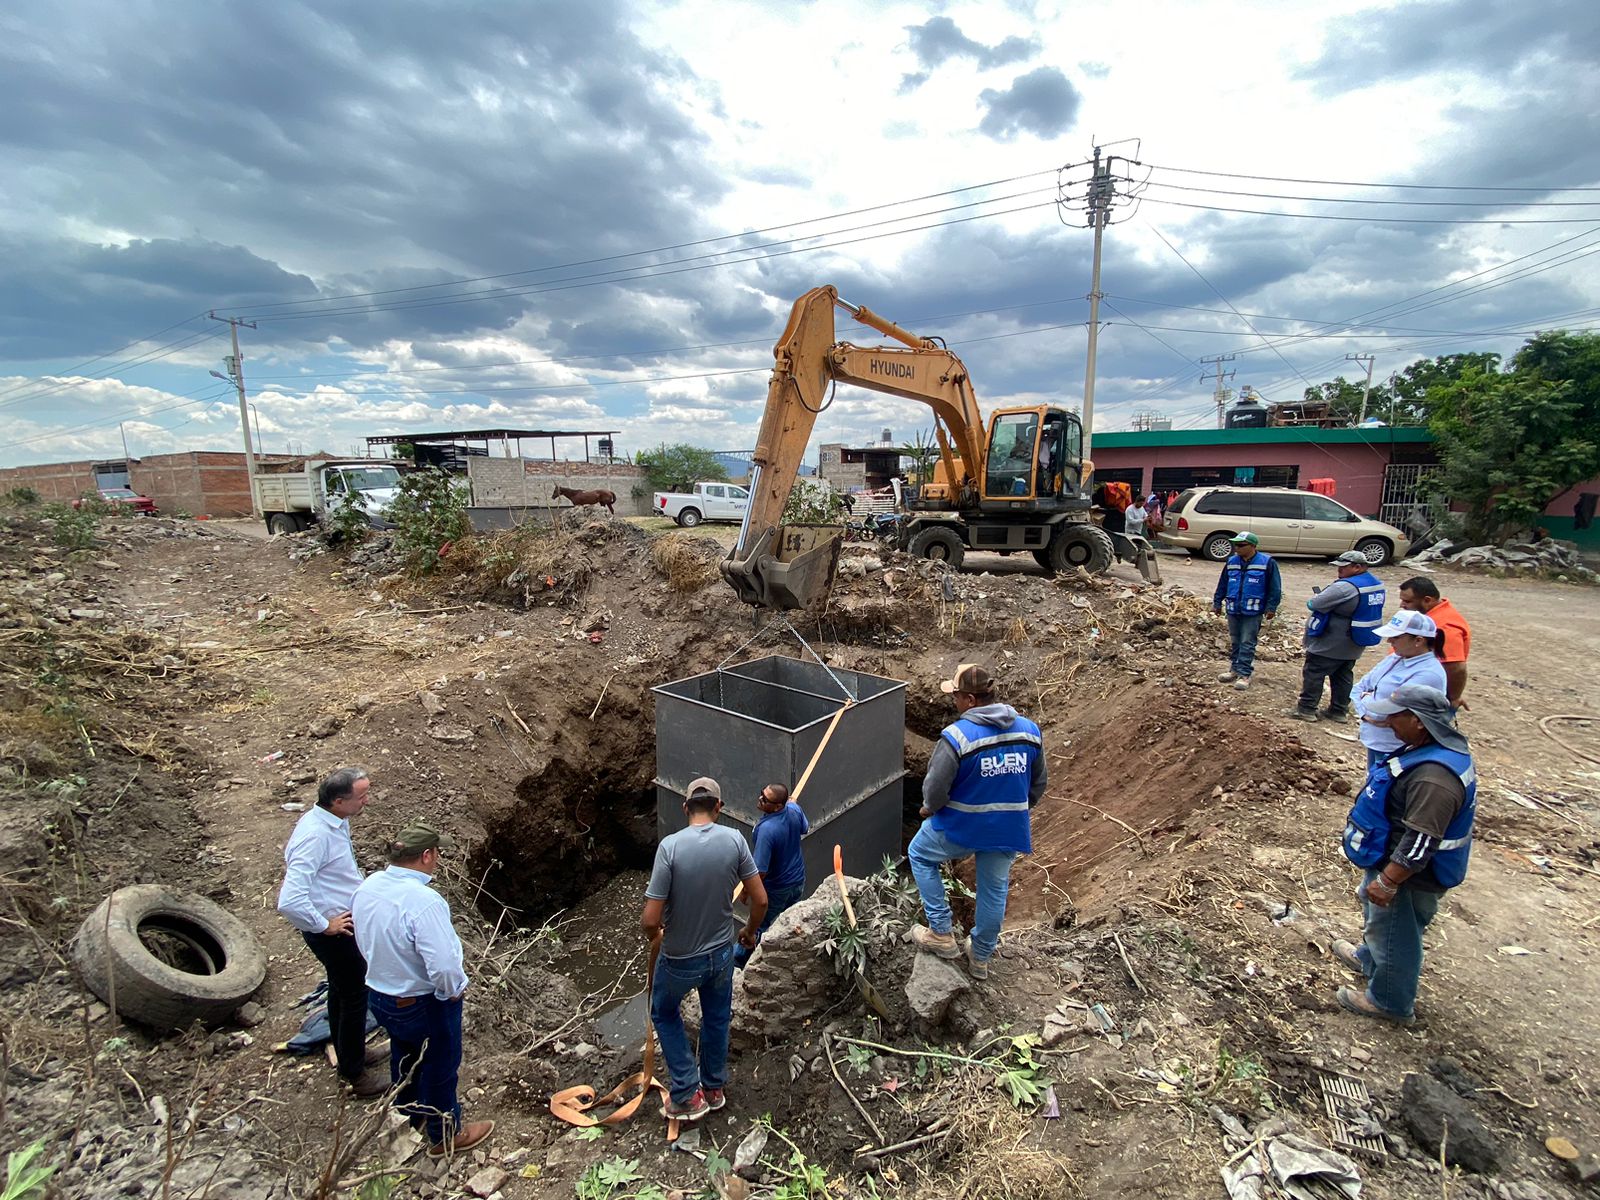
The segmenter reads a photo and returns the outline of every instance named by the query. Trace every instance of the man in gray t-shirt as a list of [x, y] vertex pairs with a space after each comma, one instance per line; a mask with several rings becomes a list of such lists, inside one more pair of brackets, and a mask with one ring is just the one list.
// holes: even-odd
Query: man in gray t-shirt
[[[651, 1015], [671, 1077], [671, 1096], [662, 1112], [668, 1117], [692, 1122], [723, 1106], [731, 1013], [734, 942], [753, 949], [767, 906], [766, 891], [745, 838], [735, 830], [715, 824], [723, 806], [718, 782], [702, 777], [690, 783], [684, 806], [689, 825], [659, 843], [640, 922], [650, 940], [662, 939], [651, 991]], [[680, 1012], [681, 1000], [691, 991], [698, 991], [702, 1009], [698, 1063], [690, 1048]], [[746, 925], [734, 936], [733, 892], [741, 881], [745, 885], [749, 911]]]

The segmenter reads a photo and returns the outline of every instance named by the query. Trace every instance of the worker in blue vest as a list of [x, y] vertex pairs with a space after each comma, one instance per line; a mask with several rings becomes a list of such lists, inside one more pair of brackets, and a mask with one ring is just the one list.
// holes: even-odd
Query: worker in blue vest
[[922, 825], [906, 851], [928, 923], [914, 927], [911, 934], [918, 946], [948, 960], [960, 957], [963, 951], [955, 932], [941, 869], [945, 863], [974, 857], [976, 883], [975, 917], [966, 953], [972, 978], [987, 979], [1004, 919], [1012, 864], [1018, 854], [1031, 853], [1030, 809], [1042, 797], [1048, 782], [1039, 726], [996, 698], [996, 684], [986, 668], [964, 663], [939, 688], [954, 700], [958, 718], [943, 730], [932, 754], [923, 784]]
[[1219, 682], [1232, 682], [1236, 690], [1247, 690], [1253, 670], [1254, 657], [1262, 621], [1274, 619], [1282, 598], [1282, 584], [1278, 565], [1269, 555], [1259, 550], [1259, 538], [1255, 533], [1245, 532], [1230, 538], [1235, 553], [1225, 563], [1214, 592], [1213, 613], [1220, 614], [1226, 611], [1231, 643], [1229, 669], [1218, 677]]
[[[1295, 719], [1314, 723], [1320, 718], [1342, 723], [1348, 720], [1355, 664], [1367, 647], [1379, 644], [1378, 628], [1383, 624], [1387, 590], [1381, 581], [1370, 572], [1366, 557], [1353, 549], [1333, 559], [1338, 579], [1325, 588], [1316, 589], [1305, 605], [1311, 614], [1304, 633], [1305, 659], [1302, 672], [1302, 687], [1297, 706], [1288, 714]], [[1317, 708], [1326, 679], [1330, 690], [1328, 707], [1319, 712]]]
[[1411, 1024], [1423, 958], [1423, 931], [1434, 918], [1444, 893], [1462, 883], [1467, 873], [1475, 811], [1475, 771], [1467, 740], [1454, 723], [1452, 706], [1443, 690], [1422, 684], [1408, 684], [1367, 704], [1367, 719], [1381, 718], [1403, 744], [1401, 749], [1374, 766], [1347, 819], [1342, 845], [1347, 858], [1365, 872], [1360, 892], [1365, 918], [1362, 944], [1335, 940], [1331, 953], [1367, 978], [1366, 989], [1340, 987], [1336, 997], [1342, 1009], [1400, 1024]]

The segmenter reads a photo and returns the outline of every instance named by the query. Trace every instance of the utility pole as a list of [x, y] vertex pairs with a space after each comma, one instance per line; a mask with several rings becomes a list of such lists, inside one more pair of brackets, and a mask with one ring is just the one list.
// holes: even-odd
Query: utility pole
[[224, 363], [237, 391], [242, 431], [243, 435], [252, 516], [257, 517], [261, 515], [256, 496], [255, 478], [257, 473], [257, 465], [252, 441], [248, 405], [237, 330], [242, 325], [255, 330], [256, 324], [234, 317], [220, 317], [212, 310], [207, 316], [211, 319], [229, 324], [231, 336], [233, 353]]
[[1366, 377], [1357, 425], [1361, 424], [1366, 418], [1368, 401], [1370, 394], [1374, 360], [1374, 356], [1370, 354], [1353, 353], [1345, 355], [1346, 360], [1365, 363]]
[[[1235, 359], [1235, 354], [1230, 354], [1200, 358], [1201, 364], [1214, 364], [1216, 369], [1214, 397], [1217, 415], [1217, 429], [1225, 428], [1225, 409], [1231, 392], [1225, 385], [1225, 380], [1233, 378], [1236, 372], [1230, 371], [1223, 373], [1222, 364]], [[1207, 377], [1201, 376], [1202, 380]]]
[[1110, 168], [1111, 158], [1102, 159], [1099, 145], [1094, 147], [1094, 174], [1088, 185], [1087, 202], [1089, 223], [1094, 231], [1093, 256], [1086, 362], [1086, 375], [1081, 419], [1083, 430], [1082, 459], [1092, 460], [1093, 409], [1096, 374], [1099, 305], [1101, 300], [1101, 273], [1103, 233], [1108, 220], [1116, 190]]

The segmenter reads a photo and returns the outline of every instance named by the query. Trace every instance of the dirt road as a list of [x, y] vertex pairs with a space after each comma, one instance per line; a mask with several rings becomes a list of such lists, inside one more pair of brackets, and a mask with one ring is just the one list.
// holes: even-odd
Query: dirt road
[[[1074, 1030], [1042, 1059], [1065, 1119], [1015, 1111], [990, 1087], [883, 1054], [844, 1076], [885, 1125], [909, 1137], [951, 1106], [979, 1124], [867, 1184], [848, 1168], [863, 1127], [816, 1054], [815, 1028], [736, 1059], [729, 1107], [704, 1132], [726, 1154], [763, 1110], [851, 1195], [1000, 1195], [994, 1179], [1045, 1177], [1075, 1196], [1216, 1197], [1216, 1167], [1233, 1153], [1205, 1111], [1217, 1102], [1253, 1122], [1285, 1112], [1317, 1141], [1330, 1137], [1317, 1086], [1329, 1068], [1360, 1078], [1397, 1114], [1401, 1078], [1452, 1058], [1479, 1081], [1470, 1102], [1501, 1143], [1496, 1180], [1576, 1195], [1541, 1143], [1555, 1133], [1590, 1144], [1600, 1027], [1593, 982], [1600, 950], [1600, 769], [1540, 732], [1540, 716], [1599, 712], [1589, 664], [1600, 626], [1592, 589], [1450, 576], [1445, 589], [1475, 627], [1467, 726], [1480, 758], [1482, 815], [1471, 875], [1432, 929], [1416, 1028], [1377, 1027], [1337, 1011], [1331, 993], [1347, 976], [1324, 952], [1330, 936], [1356, 932], [1352, 877], [1335, 844], [1360, 761], [1347, 729], [1284, 720], [1298, 684], [1296, 601], [1332, 573], [1324, 564], [1285, 562], [1285, 619], [1266, 636], [1256, 684], [1245, 694], [1215, 685], [1224, 632], [1207, 610], [1215, 567], [1163, 556], [1163, 573], [1203, 599], [1148, 589], [1125, 567], [1103, 582], [1050, 581], [1009, 559], [973, 557], [975, 567], [947, 585], [900, 560], [861, 559], [808, 637], [836, 662], [909, 680], [907, 760], [915, 772], [948, 713], [933, 683], [960, 660], [992, 661], [1010, 697], [1044, 727], [1053, 783], [1035, 818], [1035, 854], [1016, 871], [1003, 966], [943, 1030], [864, 1022], [843, 992], [823, 1024], [836, 1033], [914, 1048], [932, 1038], [971, 1053], [1002, 1029], [1036, 1032], [1083, 1000], [1114, 1014], [1117, 1037]], [[712, 667], [750, 635], [749, 619], [706, 574], [673, 584], [650, 539], [617, 523], [576, 526], [551, 540], [487, 544], [420, 585], [298, 539], [222, 535], [110, 542], [82, 565], [95, 601], [182, 663], [146, 683], [151, 736], [83, 727], [96, 743], [77, 851], [89, 864], [63, 920], [113, 885], [149, 877], [203, 889], [244, 917], [272, 956], [255, 1040], [157, 1040], [125, 1030], [115, 1072], [79, 1123], [118, 1147], [128, 1175], [162, 1140], [134, 1090], [193, 1097], [197, 1068], [216, 1081], [198, 1146], [218, 1138], [284, 1177], [306, 1178], [342, 1122], [331, 1072], [269, 1051], [299, 1024], [292, 1002], [317, 981], [316, 965], [273, 910], [282, 843], [322, 771], [355, 760], [372, 768], [377, 798], [356, 834], [365, 866], [382, 830], [421, 814], [462, 836], [467, 846], [439, 883], [453, 905], [474, 978], [463, 1089], [469, 1110], [502, 1121], [491, 1150], [436, 1182], [455, 1189], [480, 1166], [505, 1169], [504, 1198], [569, 1195], [584, 1169], [619, 1156], [665, 1187], [702, 1188], [705, 1170], [687, 1156], [663, 1153], [658, 1123], [641, 1119], [595, 1144], [572, 1139], [543, 1109], [551, 1087], [586, 1080], [608, 1085], [632, 1068], [594, 1028], [599, 1002], [546, 968], [563, 954], [612, 963], [633, 937], [625, 899], [562, 934], [544, 921], [648, 863], [655, 837], [650, 685]], [[51, 1128], [84, 1053], [112, 1035], [64, 973], [37, 972], [8, 992], [9, 1037], [60, 1085], [15, 1080], [11, 1110], [31, 1137]], [[1369, 1195], [1433, 1200], [1441, 1187], [1424, 1154], [1365, 1165]], [[895, 997], [912, 959], [890, 936], [871, 950]], [[1599, 725], [1554, 727], [1576, 748], [1600, 754]], [[108, 1178], [71, 1168], [66, 1194], [94, 1196]], [[264, 1185], [210, 1194], [251, 1199], [284, 1194]], [[405, 1160], [401, 1140], [367, 1163]]]

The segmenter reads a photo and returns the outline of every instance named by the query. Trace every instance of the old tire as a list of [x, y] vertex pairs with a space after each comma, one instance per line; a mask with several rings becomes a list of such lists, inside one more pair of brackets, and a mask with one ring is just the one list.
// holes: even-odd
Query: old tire
[[1359, 540], [1352, 549], [1364, 555], [1368, 565], [1374, 567], [1386, 565], [1392, 559], [1393, 547], [1387, 540], [1379, 537], [1370, 537]]
[[1114, 548], [1110, 536], [1100, 527], [1084, 523], [1066, 523], [1059, 528], [1049, 547], [1050, 564], [1055, 571], [1065, 573], [1081, 568], [1092, 575], [1104, 573], [1111, 565], [1114, 555]]
[[274, 513], [267, 519], [267, 527], [270, 535], [276, 536], [292, 534], [298, 531], [300, 527], [299, 522], [293, 514], [285, 513]]
[[683, 508], [675, 520], [680, 527], [689, 528], [697, 526], [702, 522], [702, 515], [698, 509], [692, 508]]
[[964, 558], [965, 546], [960, 537], [954, 530], [944, 526], [932, 526], [919, 531], [910, 541], [908, 551], [913, 557], [945, 562], [953, 569], [959, 569]]
[[115, 1006], [119, 1015], [163, 1033], [186, 1028], [196, 1021], [213, 1026], [229, 1019], [263, 983], [267, 959], [255, 938], [242, 922], [203, 896], [146, 883], [117, 889], [89, 914], [73, 939], [72, 958], [86, 986], [107, 1005], [113, 1001], [111, 982], [115, 982]]
[[1200, 552], [1202, 557], [1213, 562], [1225, 562], [1234, 552], [1231, 542], [1231, 534], [1219, 532], [1208, 536], [1203, 543]]

